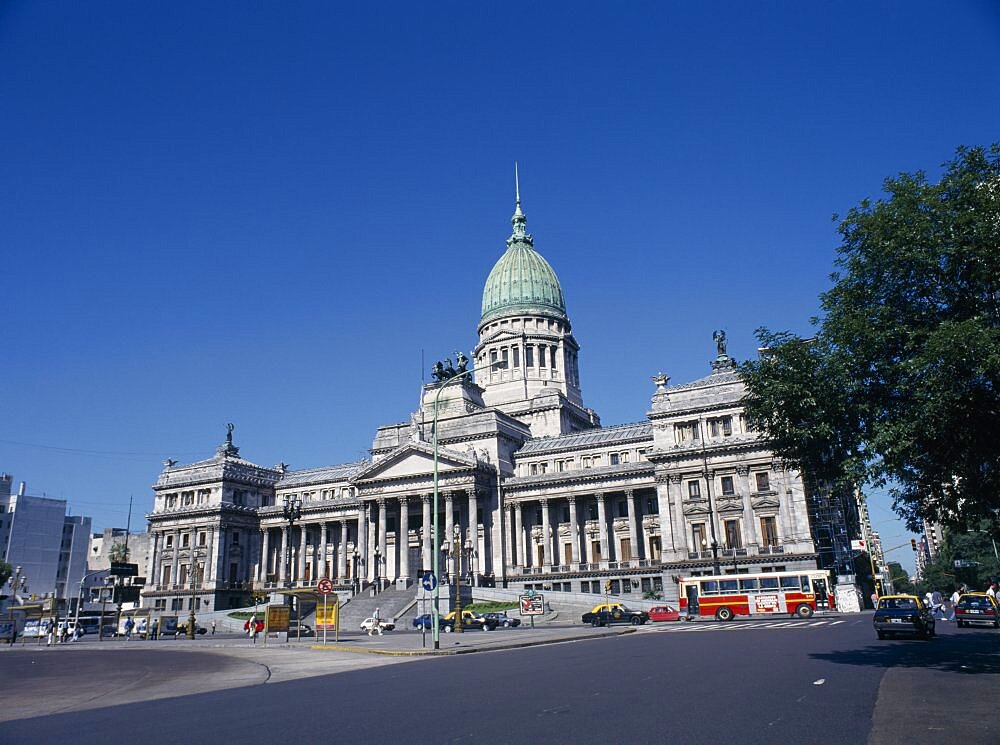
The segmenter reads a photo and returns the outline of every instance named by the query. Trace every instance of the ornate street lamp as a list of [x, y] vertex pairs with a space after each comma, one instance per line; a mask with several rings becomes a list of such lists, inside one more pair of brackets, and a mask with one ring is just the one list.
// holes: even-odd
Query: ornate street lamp
[[381, 558], [381, 553], [377, 544], [374, 549], [374, 554], [373, 558], [374, 562], [374, 573], [373, 582], [376, 594], [381, 590], [380, 560]]
[[191, 584], [192, 593], [191, 598], [189, 615], [186, 633], [187, 638], [192, 640], [196, 638], [196, 621], [195, 608], [200, 599], [197, 596], [196, 591], [200, 586], [201, 582], [200, 577], [203, 572], [200, 565], [192, 561]]
[[292, 579], [291, 555], [292, 551], [293, 533], [292, 529], [296, 520], [301, 519], [301, 499], [295, 498], [290, 498], [286, 495], [283, 499], [282, 512], [282, 518], [288, 522], [288, 536], [286, 544], [286, 570], [285, 587], [291, 587]]
[[462, 613], [461, 584], [460, 580], [461, 576], [462, 551], [461, 528], [457, 522], [454, 526], [454, 531], [453, 540], [451, 546], [451, 553], [454, 564], [455, 596], [455, 614], [454, 631], [457, 633], [463, 633], [464, 627]]

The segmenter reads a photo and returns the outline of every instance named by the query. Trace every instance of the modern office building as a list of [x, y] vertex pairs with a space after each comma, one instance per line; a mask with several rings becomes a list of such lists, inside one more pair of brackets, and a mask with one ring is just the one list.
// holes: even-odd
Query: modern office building
[[91, 527], [90, 517], [66, 516], [67, 504], [65, 500], [28, 495], [23, 481], [15, 494], [11, 492], [12, 477], [8, 474], [0, 474], [0, 558], [13, 566], [20, 566], [27, 581], [27, 594], [39, 597], [53, 596], [62, 599], [74, 597], [79, 583], [85, 574]]

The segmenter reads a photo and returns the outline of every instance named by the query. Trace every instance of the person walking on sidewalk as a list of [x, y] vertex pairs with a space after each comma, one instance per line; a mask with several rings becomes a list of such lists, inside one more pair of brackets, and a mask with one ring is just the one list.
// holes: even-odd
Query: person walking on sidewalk
[[215, 635], [216, 629], [216, 621], [214, 618], [211, 622], [211, 635]]

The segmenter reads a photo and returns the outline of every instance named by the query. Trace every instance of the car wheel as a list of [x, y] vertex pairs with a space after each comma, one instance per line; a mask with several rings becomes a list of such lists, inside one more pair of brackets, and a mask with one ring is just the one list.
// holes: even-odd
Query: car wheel
[[633, 617], [630, 622], [634, 626], [642, 625], [643, 621], [640, 617]]
[[506, 628], [510, 628], [511, 624], [510, 621], [506, 621], [503, 623], [503, 627]]
[[880, 640], [884, 640], [886, 637], [885, 632], [881, 631], [877, 631], [877, 638]]
[[445, 627], [444, 625], [443, 631], [446, 633], [451, 633], [454, 629], [450, 626], [446, 625]]
[[725, 622], [732, 620], [734, 615], [731, 609], [725, 606], [718, 609], [715, 615], [716, 620]]
[[807, 619], [811, 618], [814, 614], [813, 608], [807, 604], [802, 603], [796, 609], [795, 613], [798, 617], [803, 619]]

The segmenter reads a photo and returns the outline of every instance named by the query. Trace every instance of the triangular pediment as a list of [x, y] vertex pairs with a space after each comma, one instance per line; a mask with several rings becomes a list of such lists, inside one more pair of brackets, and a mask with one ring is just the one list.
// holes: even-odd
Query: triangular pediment
[[[391, 480], [432, 474], [434, 467], [433, 448], [423, 443], [407, 443], [385, 457], [373, 463], [363, 471], [357, 474], [352, 481], [356, 483], [375, 480]], [[439, 448], [438, 457], [438, 473], [456, 470], [468, 470], [477, 466], [477, 460], [444, 448]]]

